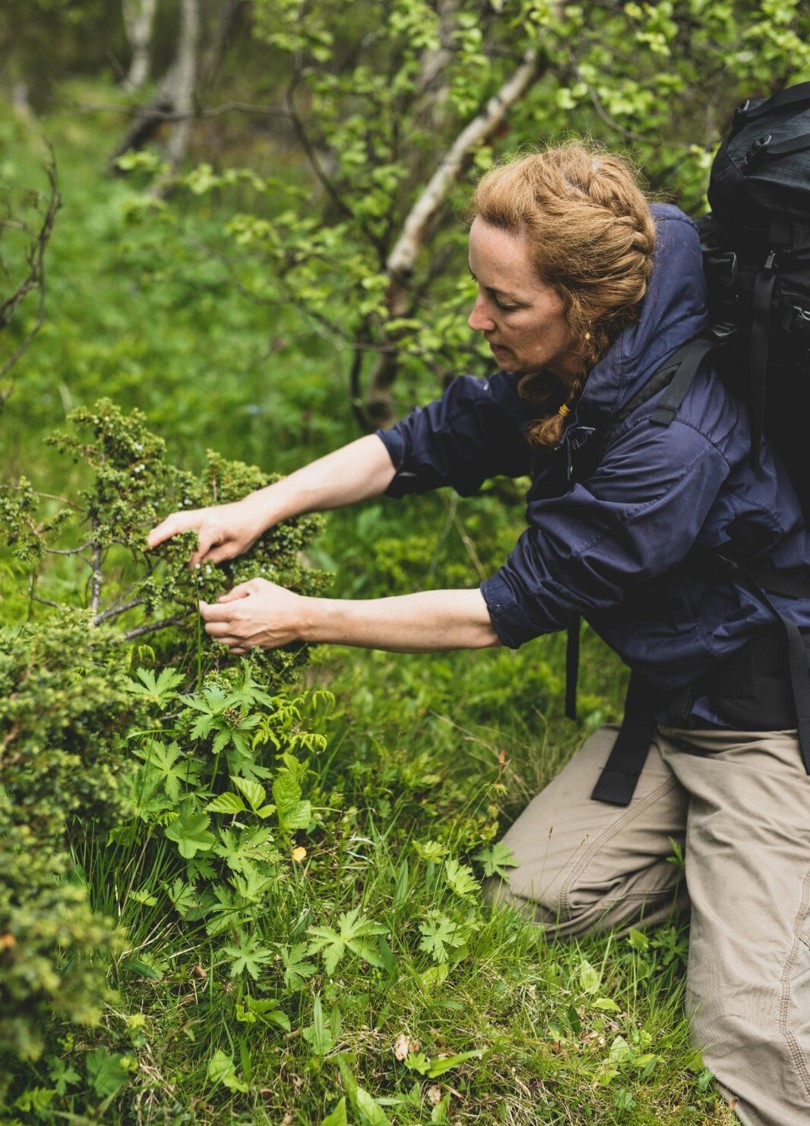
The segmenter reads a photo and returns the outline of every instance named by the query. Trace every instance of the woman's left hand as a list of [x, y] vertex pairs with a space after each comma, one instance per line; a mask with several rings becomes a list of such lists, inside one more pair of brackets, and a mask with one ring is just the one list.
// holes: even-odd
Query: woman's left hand
[[303, 613], [307, 599], [265, 579], [256, 578], [235, 587], [213, 604], [200, 602], [200, 611], [207, 632], [212, 639], [225, 645], [235, 654], [243, 654], [254, 648], [272, 649], [301, 640]]

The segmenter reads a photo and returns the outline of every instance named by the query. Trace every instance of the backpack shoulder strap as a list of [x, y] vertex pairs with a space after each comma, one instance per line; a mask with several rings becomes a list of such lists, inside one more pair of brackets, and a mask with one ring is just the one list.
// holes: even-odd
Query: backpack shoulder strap
[[810, 102], [810, 82], [802, 82], [777, 92], [769, 98], [759, 101], [753, 101], [749, 99], [737, 108], [734, 123], [735, 131], [743, 122], [756, 120], [777, 109]]
[[658, 425], [669, 426], [674, 419], [702, 363], [712, 351], [731, 340], [738, 333], [735, 326], [718, 324], [710, 327], [688, 341], [676, 350], [614, 417], [602, 443], [602, 449], [621, 423], [641, 405], [666, 388], [666, 392], [651, 414], [650, 421]]

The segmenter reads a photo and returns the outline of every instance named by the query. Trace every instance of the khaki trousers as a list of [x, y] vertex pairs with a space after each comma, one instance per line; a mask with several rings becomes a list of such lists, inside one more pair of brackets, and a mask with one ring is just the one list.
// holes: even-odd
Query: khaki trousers
[[[747, 732], [658, 729], [632, 803], [625, 809], [593, 801], [589, 796], [615, 737], [615, 727], [597, 731], [554, 780], [529, 806], [504, 836], [518, 863], [507, 882], [489, 881], [489, 900], [512, 903], [546, 928], [550, 938], [660, 921], [681, 903], [692, 905], [686, 997], [694, 1041], [740, 1121], [748, 1126], [808, 1126], [810, 1122], [810, 779], [803, 768], [794, 732]], [[673, 839], [685, 850], [685, 888], [679, 867], [671, 862]]]

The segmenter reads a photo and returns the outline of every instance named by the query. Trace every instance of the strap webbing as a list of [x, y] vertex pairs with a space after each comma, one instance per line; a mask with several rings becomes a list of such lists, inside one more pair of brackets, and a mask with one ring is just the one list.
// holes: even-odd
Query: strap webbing
[[773, 291], [777, 275], [773, 265], [773, 252], [764, 265], [758, 270], [754, 281], [752, 299], [752, 319], [749, 349], [749, 404], [751, 413], [752, 463], [755, 467], [758, 463], [763, 433], [766, 389], [769, 360], [770, 316]]
[[639, 673], [632, 671], [630, 678], [625, 705], [624, 718], [612, 750], [591, 795], [593, 800], [620, 806], [627, 806], [632, 798], [651, 743], [655, 725], [656, 715], [664, 704], [664, 697]]
[[776, 109], [804, 103], [810, 103], [810, 82], [803, 82], [779, 91], [766, 100], [755, 106], [750, 106], [747, 102], [737, 110], [737, 121], [741, 118], [751, 121], [767, 114]]
[[724, 341], [708, 332], [694, 338], [681, 347], [666, 364], [667, 369], [676, 367], [675, 373], [671, 378], [665, 393], [651, 415], [651, 421], [661, 425], [667, 426], [671, 423], [680, 407], [693, 380], [703, 360], [710, 352]]
[[808, 654], [803, 637], [796, 623], [781, 613], [768, 596], [766, 589], [780, 594], [781, 585], [777, 571], [771, 583], [767, 574], [759, 575], [741, 566], [740, 572], [748, 581], [749, 585], [783, 628], [786, 637], [790, 680], [796, 716], [797, 731], [801, 754], [806, 772], [810, 775], [810, 674], [808, 670]]
[[576, 621], [567, 628], [566, 654], [565, 717], [573, 720], [577, 719], [576, 701], [580, 645], [580, 636], [581, 619], [578, 615]]

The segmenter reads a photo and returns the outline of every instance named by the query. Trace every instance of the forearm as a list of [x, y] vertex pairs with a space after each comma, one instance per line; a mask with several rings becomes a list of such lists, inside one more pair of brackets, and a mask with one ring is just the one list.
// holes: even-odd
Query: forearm
[[269, 526], [296, 515], [337, 508], [377, 496], [384, 492], [394, 477], [395, 470], [385, 446], [377, 435], [367, 435], [295, 471], [277, 482], [246, 497], [245, 501], [261, 511]]
[[208, 634], [236, 653], [244, 653], [253, 648], [271, 649], [300, 642], [337, 644], [399, 652], [425, 652], [465, 648], [474, 649], [500, 645], [480, 589], [430, 591], [370, 600], [332, 599], [302, 596], [258, 577], [236, 587], [214, 604], [200, 603], [200, 609]]
[[478, 589], [426, 591], [371, 600], [303, 598], [299, 628], [300, 640], [372, 648], [396, 652], [425, 652], [456, 649], [474, 649], [501, 645], [492, 625], [486, 603]]
[[384, 443], [375, 435], [368, 435], [235, 502], [192, 510], [180, 510], [168, 516], [148, 534], [147, 545], [153, 549], [175, 535], [191, 531], [197, 532], [197, 546], [189, 558], [192, 566], [207, 562], [218, 564], [231, 559], [247, 550], [275, 524], [300, 514], [339, 507], [380, 494], [388, 487], [396, 472]]

